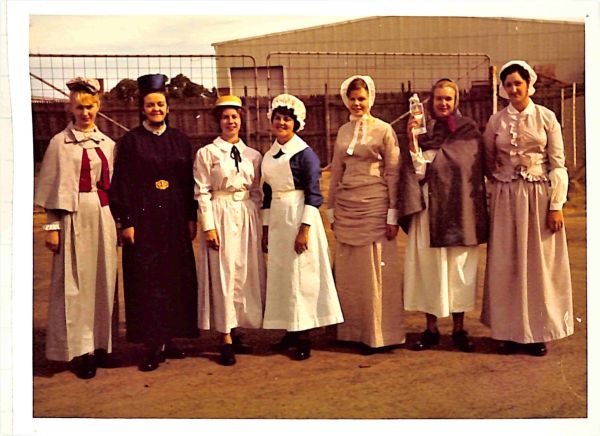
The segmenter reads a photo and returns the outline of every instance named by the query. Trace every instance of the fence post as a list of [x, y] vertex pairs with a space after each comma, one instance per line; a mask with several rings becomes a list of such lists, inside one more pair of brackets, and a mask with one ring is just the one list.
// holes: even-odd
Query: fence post
[[496, 114], [497, 110], [498, 99], [497, 92], [498, 85], [497, 80], [496, 67], [493, 65], [489, 67], [490, 81], [492, 88], [492, 114]]
[[245, 121], [245, 140], [246, 144], [252, 147], [252, 145], [250, 141], [251, 136], [250, 133], [250, 126], [251, 128], [249, 112], [250, 114], [250, 102], [248, 98], [248, 90], [247, 86], [244, 86], [244, 103], [245, 101], [247, 108], [246, 115], [247, 116], [243, 117]]
[[561, 100], [560, 98], [561, 106], [561, 115], [560, 124], [562, 129], [564, 129], [564, 99], [565, 97], [564, 88], [561, 88]]
[[576, 85], [575, 81], [572, 85], [572, 128], [573, 160], [573, 169], [575, 170], [577, 167], [577, 152], [576, 129]]
[[324, 104], [325, 126], [326, 150], [327, 161], [326, 164], [328, 166], [332, 159], [332, 154], [330, 134], [331, 121], [330, 119], [329, 102], [328, 85], [329, 84], [325, 83], [325, 93]]

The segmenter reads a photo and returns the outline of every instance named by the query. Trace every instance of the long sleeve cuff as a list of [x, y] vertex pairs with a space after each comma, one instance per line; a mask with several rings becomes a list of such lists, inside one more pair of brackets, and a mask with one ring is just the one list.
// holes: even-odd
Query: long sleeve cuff
[[549, 210], [561, 210], [567, 198], [568, 186], [568, 174], [566, 168], [562, 167], [560, 168], [556, 168], [550, 171], [548, 176], [551, 184], [550, 201], [550, 205]]
[[327, 209], [326, 212], [326, 216], [329, 223], [332, 224], [335, 222], [334, 211], [334, 209]]
[[214, 217], [212, 213], [212, 211], [207, 211], [207, 213], [203, 213], [201, 212], [199, 216], [201, 224], [202, 230], [205, 231], [212, 230], [216, 228], [214, 221]]
[[317, 221], [315, 220], [320, 219], [319, 209], [315, 207], [310, 205], [305, 204], [304, 207], [303, 213], [302, 220], [301, 222], [308, 225], [312, 225]]
[[398, 210], [396, 209], [388, 209], [386, 223], [392, 225], [398, 225]]
[[50, 209], [46, 209], [46, 223], [41, 228], [46, 231], [59, 230], [61, 229], [60, 222], [61, 217], [60, 212]]
[[270, 209], [261, 209], [260, 213], [263, 227], [264, 226], [268, 226], [269, 224]]

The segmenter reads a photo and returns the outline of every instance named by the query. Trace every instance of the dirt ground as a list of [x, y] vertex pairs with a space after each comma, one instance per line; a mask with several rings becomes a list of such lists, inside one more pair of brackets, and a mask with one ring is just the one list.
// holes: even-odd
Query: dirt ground
[[[47, 361], [44, 356], [45, 332], [52, 255], [44, 246], [41, 225], [45, 218], [43, 212], [34, 215], [34, 246], [33, 405], [34, 417], [165, 418], [389, 418], [402, 420], [424, 418], [585, 418], [588, 413], [586, 281], [586, 223], [583, 196], [566, 209], [566, 217], [574, 295], [575, 332], [573, 336], [550, 344], [548, 356], [541, 358], [520, 354], [509, 356], [498, 355], [488, 329], [479, 322], [485, 247], [481, 246], [480, 282], [477, 311], [466, 314], [465, 324], [476, 344], [476, 353], [467, 354], [456, 351], [450, 346], [451, 319], [441, 319], [442, 343], [436, 349], [420, 352], [413, 352], [405, 345], [381, 354], [363, 356], [351, 344], [335, 342], [335, 328], [322, 328], [313, 332], [314, 354], [308, 361], [296, 362], [285, 355], [269, 353], [269, 344], [279, 339], [281, 331], [245, 331], [246, 337], [256, 350], [255, 354], [238, 356], [238, 365], [224, 368], [216, 362], [219, 346], [215, 332], [202, 332], [199, 339], [178, 341], [188, 355], [184, 360], [170, 360], [154, 372], [144, 373], [136, 370], [141, 348], [124, 340], [123, 296], [120, 288], [120, 322], [113, 350], [124, 364], [118, 369], [99, 369], [96, 377], [90, 380], [79, 380], [61, 363]], [[419, 313], [406, 313], [407, 344], [412, 343], [424, 327], [424, 316]], [[398, 263], [385, 267], [395, 272], [400, 281], [406, 237], [401, 231], [398, 241]]]

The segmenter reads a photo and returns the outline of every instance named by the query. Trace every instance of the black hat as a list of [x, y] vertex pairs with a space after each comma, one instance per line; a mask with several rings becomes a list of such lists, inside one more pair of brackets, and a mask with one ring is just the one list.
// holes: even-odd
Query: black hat
[[146, 95], [153, 92], [165, 92], [166, 88], [166, 82], [168, 81], [168, 77], [163, 74], [150, 74], [141, 76], [137, 80], [138, 88], [140, 95]]

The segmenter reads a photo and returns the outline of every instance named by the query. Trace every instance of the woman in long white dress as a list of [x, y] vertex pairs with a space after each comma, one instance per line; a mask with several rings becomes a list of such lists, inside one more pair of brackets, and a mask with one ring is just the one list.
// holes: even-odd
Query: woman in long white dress
[[484, 135], [486, 159], [492, 181], [490, 213], [491, 226], [488, 247], [483, 306], [481, 317], [483, 322], [491, 328], [491, 337], [500, 341], [500, 353], [511, 354], [522, 346], [533, 356], [543, 356], [547, 353], [546, 342], [565, 338], [574, 332], [570, 268], [562, 207], [566, 201], [568, 180], [561, 129], [554, 113], [545, 107], [534, 103], [530, 97], [535, 91], [533, 86], [537, 77], [534, 71], [525, 61], [509, 61], [500, 69], [500, 96], [509, 100], [509, 106], [490, 117]]
[[74, 371], [79, 378], [87, 379], [95, 376], [97, 367], [113, 367], [118, 364], [111, 356], [111, 324], [117, 272], [116, 227], [108, 205], [108, 193], [113, 167], [113, 155], [115, 143], [96, 127], [95, 121], [100, 105], [100, 85], [97, 80], [77, 77], [66, 84], [70, 90], [69, 107], [73, 120], [65, 129], [52, 138], [44, 156], [36, 184], [35, 203], [45, 208], [47, 213], [47, 224], [43, 227], [47, 232], [46, 245], [54, 254], [46, 342], [46, 355], [48, 359], [58, 361], [72, 361]]
[[413, 128], [417, 122], [412, 116], [406, 124], [410, 150], [417, 175], [421, 179], [426, 209], [412, 216], [409, 226], [404, 273], [404, 310], [425, 312], [427, 327], [412, 348], [418, 351], [428, 349], [439, 343], [438, 318], [452, 315], [453, 323], [452, 339], [455, 347], [464, 352], [473, 352], [474, 346], [464, 327], [464, 313], [475, 309], [479, 252], [479, 244], [487, 242], [487, 218], [484, 176], [484, 154], [482, 137], [475, 122], [458, 111], [459, 88], [451, 79], [441, 79], [434, 84], [429, 106], [429, 120], [426, 133], [418, 136], [413, 135]]
[[204, 237], [200, 237], [200, 248], [198, 254], [199, 314], [199, 327], [203, 329], [215, 328], [222, 336], [220, 363], [225, 366], [236, 364], [235, 354], [249, 353], [252, 349], [242, 342], [240, 336], [233, 334], [236, 327], [260, 328], [262, 323], [265, 283], [265, 267], [261, 244], [262, 230], [260, 219], [261, 194], [260, 189], [260, 167], [262, 158], [260, 153], [244, 144], [239, 135], [242, 119], [242, 102], [237, 96], [221, 96], [216, 102], [213, 114], [220, 127], [221, 134], [213, 142], [198, 150], [194, 165], [195, 196], [199, 203], [201, 224]]
[[296, 133], [304, 127], [306, 112], [304, 104], [297, 98], [288, 94], [281, 94], [273, 99], [269, 113], [271, 127], [276, 139], [264, 156], [262, 166], [264, 200], [263, 205], [263, 251], [268, 252], [266, 300], [263, 328], [268, 329], [285, 329], [286, 333], [282, 340], [273, 346], [277, 350], [294, 349], [293, 358], [297, 360], [310, 358], [311, 346], [309, 329], [340, 323], [343, 319], [334, 283], [329, 259], [327, 239], [318, 209], [324, 201], [320, 191], [320, 164], [317, 155]]

